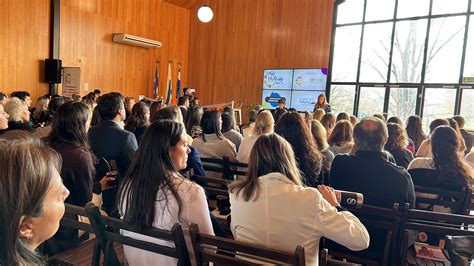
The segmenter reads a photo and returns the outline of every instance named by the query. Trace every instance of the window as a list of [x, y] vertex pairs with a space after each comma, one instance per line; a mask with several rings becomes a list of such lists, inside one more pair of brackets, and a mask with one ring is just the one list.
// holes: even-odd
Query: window
[[437, 118], [445, 118], [452, 117], [454, 113], [455, 100], [456, 96], [456, 89], [434, 88], [427, 88], [425, 92], [423, 114], [423, 126], [425, 131], [429, 133], [429, 125], [431, 121]]
[[379, 20], [392, 19], [394, 14], [394, 10], [395, 0], [367, 0], [367, 4], [366, 15], [365, 21], [374, 21]]
[[355, 95], [355, 86], [347, 85], [332, 85], [331, 88], [331, 92], [329, 100], [330, 100], [331, 109], [333, 113], [346, 112], [352, 115], [353, 110]]
[[388, 113], [388, 117], [396, 116], [400, 118], [401, 120], [405, 122], [407, 118], [415, 113], [416, 104], [417, 96], [417, 88], [390, 88], [390, 95]]
[[395, 32], [390, 82], [395, 83], [413, 83], [420, 82], [423, 62], [423, 55], [427, 23], [427, 19], [403, 21], [397, 23]]
[[467, 47], [465, 60], [464, 71], [463, 77], [474, 77], [474, 15], [471, 15], [470, 18], [469, 30], [468, 37]]
[[466, 16], [456, 16], [458, 17], [438, 18], [431, 20], [431, 25], [428, 48], [426, 74], [426, 83], [458, 83], [459, 79], [459, 73], [461, 62], [462, 50], [465, 24], [466, 20]]
[[470, 89], [464, 89], [462, 95], [462, 99], [461, 106], [460, 115], [464, 116], [465, 120], [466, 120], [465, 127], [466, 128], [470, 129], [474, 129], [474, 90]]
[[385, 87], [361, 87], [359, 103], [358, 117], [361, 119], [362, 118], [376, 114], [383, 114], [383, 109], [384, 101], [383, 101], [385, 94]]
[[428, 15], [429, 10], [430, 0], [398, 0], [398, 3], [397, 18], [403, 18], [420, 16], [424, 16]]
[[357, 22], [361, 22], [363, 17], [364, 1], [365, 0], [352, 0], [344, 2], [344, 5], [340, 5], [340, 8], [338, 8], [337, 24], [341, 24]]
[[349, 26], [345, 27], [341, 27], [337, 28], [336, 33], [336, 44], [334, 50], [332, 81], [349, 81], [356, 82], [358, 60], [359, 56], [359, 49], [360, 45], [352, 45], [348, 46], [347, 43], [360, 44], [361, 26]]
[[[426, 127], [433, 118], [447, 117], [462, 113], [466, 116], [474, 112], [467, 101], [474, 100], [474, 44], [474, 0], [346, 0], [336, 6], [336, 23], [333, 29], [334, 36], [333, 49], [328, 77], [330, 78], [328, 87], [330, 96], [334, 95], [332, 106], [345, 111], [355, 110], [360, 117], [381, 113], [406, 119], [410, 115], [421, 115]], [[465, 76], [473, 79], [462, 81]]]
[[389, 56], [391, 35], [393, 23], [382, 23], [380, 24], [371, 24], [366, 26], [365, 29], [363, 42], [362, 61], [360, 79], [361, 82], [386, 82], [387, 76]]

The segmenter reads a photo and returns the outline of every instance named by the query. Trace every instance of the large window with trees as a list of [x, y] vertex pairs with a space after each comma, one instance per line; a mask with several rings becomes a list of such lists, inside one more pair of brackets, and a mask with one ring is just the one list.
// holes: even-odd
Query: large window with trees
[[328, 77], [328, 95], [329, 101], [335, 112], [346, 111], [361, 117], [381, 112], [388, 117], [397, 116], [404, 120], [409, 116], [414, 114], [422, 116], [424, 125], [428, 125], [432, 119], [460, 114], [466, 117], [466, 126], [474, 128], [474, 37], [474, 0], [347, 0], [337, 2], [334, 10], [333, 41]]

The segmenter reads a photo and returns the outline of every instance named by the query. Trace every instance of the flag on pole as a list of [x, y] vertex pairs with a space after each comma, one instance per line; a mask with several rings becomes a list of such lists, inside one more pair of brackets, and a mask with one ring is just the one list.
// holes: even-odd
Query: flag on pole
[[172, 88], [171, 71], [171, 62], [169, 62], [168, 65], [168, 70], [167, 87], [166, 104], [170, 104], [172, 96]]
[[180, 76], [181, 78], [180, 64], [178, 64], [178, 71], [177, 84], [177, 88], [176, 98], [177, 100], [180, 96], [181, 92], [181, 83]]
[[154, 98], [157, 98], [158, 96], [158, 89], [159, 79], [158, 64], [159, 64], [158, 61], [155, 65], [155, 71], [154, 84], [154, 88], [153, 92]]

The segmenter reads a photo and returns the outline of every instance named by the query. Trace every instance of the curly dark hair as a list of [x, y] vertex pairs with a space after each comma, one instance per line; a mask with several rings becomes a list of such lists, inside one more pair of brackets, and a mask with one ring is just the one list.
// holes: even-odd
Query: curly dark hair
[[149, 118], [149, 109], [146, 104], [142, 102], [139, 102], [134, 104], [132, 109], [131, 112], [131, 116], [127, 119], [125, 127], [125, 129], [131, 132], [135, 132], [137, 128], [142, 127], [149, 125], [148, 116]]
[[304, 182], [306, 185], [314, 187], [318, 184], [324, 158], [318, 150], [309, 128], [299, 113], [288, 113], [283, 115], [277, 123], [275, 128], [275, 132], [287, 140], [293, 148], [299, 167], [305, 178]]
[[389, 123], [387, 124], [388, 134], [388, 139], [386, 144], [385, 145], [385, 149], [390, 151], [393, 150], [401, 150], [405, 149], [408, 145], [408, 137], [406, 132], [402, 127], [402, 126], [396, 123]]
[[451, 179], [451, 181], [464, 187], [470, 186], [471, 178], [467, 169], [459, 152], [459, 148], [461, 144], [459, 137], [455, 130], [449, 126], [438, 126], [433, 132], [431, 136], [431, 142], [434, 165], [436, 170], [440, 171], [443, 177]]

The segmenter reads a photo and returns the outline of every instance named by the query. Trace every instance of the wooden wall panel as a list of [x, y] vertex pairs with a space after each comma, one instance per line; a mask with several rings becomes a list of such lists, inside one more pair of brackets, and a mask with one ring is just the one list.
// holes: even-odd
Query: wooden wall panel
[[0, 0], [0, 91], [10, 94], [12, 92], [18, 90], [26, 90], [30, 92], [33, 100], [48, 92], [48, 84], [40, 82], [44, 79], [43, 60], [49, 57], [49, 34], [50, 4], [50, 0]]
[[[159, 72], [160, 77], [159, 90], [159, 95], [165, 96], [167, 71], [167, 61], [172, 60], [173, 87], [175, 87], [178, 63], [182, 64], [181, 83], [186, 84], [188, 64], [189, 10], [157, 0], [80, 0], [61, 0], [61, 43], [60, 52], [64, 67], [81, 67], [81, 84], [88, 83], [89, 92], [99, 87], [103, 92], [119, 91], [128, 96], [145, 95], [151, 97], [153, 93], [153, 85], [156, 59], [160, 61]], [[150, 39], [162, 41], [163, 47], [155, 49], [148, 49], [120, 44], [112, 43], [112, 33], [122, 33], [122, 32]], [[83, 90], [82, 94], [89, 93]]]
[[332, 14], [333, 10], [333, 0], [235, 0], [231, 1], [223, 0], [205, 0], [200, 3], [208, 3], [214, 11], [214, 19], [208, 24], [199, 22], [196, 15], [199, 5], [195, 5], [191, 10], [189, 50], [189, 56], [188, 85], [197, 89], [198, 94], [204, 104], [223, 102], [234, 100], [248, 104], [261, 102], [263, 75], [264, 69], [281, 68], [322, 68], [328, 66], [330, 49]]

